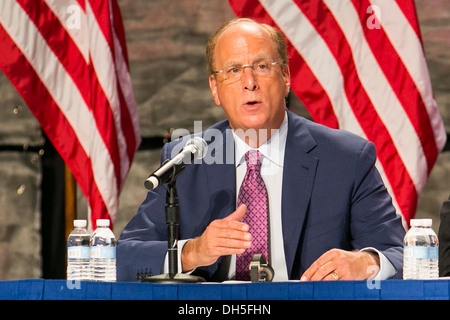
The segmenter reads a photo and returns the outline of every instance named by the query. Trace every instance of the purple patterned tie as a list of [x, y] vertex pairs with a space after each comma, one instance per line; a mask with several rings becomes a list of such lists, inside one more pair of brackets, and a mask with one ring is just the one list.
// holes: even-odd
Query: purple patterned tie
[[249, 266], [254, 254], [263, 254], [268, 262], [268, 204], [266, 187], [260, 174], [261, 158], [259, 151], [255, 150], [250, 150], [245, 155], [247, 166], [247, 171], [239, 191], [238, 200], [238, 206], [243, 203], [247, 205], [247, 212], [242, 221], [249, 225], [252, 238], [252, 246], [242, 254], [237, 255], [236, 270], [236, 280], [250, 280], [250, 275]]

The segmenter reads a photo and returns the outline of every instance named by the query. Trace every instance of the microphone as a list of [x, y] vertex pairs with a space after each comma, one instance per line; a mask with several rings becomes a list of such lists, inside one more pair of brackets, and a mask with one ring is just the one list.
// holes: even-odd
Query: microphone
[[176, 156], [171, 159], [164, 161], [160, 168], [155, 171], [148, 177], [144, 183], [145, 187], [149, 190], [153, 190], [160, 185], [166, 183], [170, 181], [179, 175], [183, 170], [186, 164], [186, 163], [190, 163], [193, 159], [202, 159], [206, 155], [207, 149], [207, 143], [203, 138], [199, 137], [195, 137], [188, 140], [185, 146]]

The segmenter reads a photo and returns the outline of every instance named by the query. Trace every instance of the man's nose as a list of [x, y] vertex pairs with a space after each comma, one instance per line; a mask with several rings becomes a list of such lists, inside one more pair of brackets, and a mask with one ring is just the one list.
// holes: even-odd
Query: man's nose
[[253, 91], [257, 89], [258, 87], [258, 83], [254, 72], [252, 68], [251, 67], [247, 67], [242, 70], [243, 74], [242, 78], [243, 88], [245, 90]]

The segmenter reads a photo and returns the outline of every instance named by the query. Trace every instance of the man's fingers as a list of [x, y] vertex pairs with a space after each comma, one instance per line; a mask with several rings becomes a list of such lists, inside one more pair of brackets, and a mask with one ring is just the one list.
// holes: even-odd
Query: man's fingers
[[375, 254], [363, 251], [348, 251], [337, 249], [331, 249], [318, 258], [302, 275], [301, 280], [310, 280], [314, 281], [321, 280], [335, 280], [339, 279], [343, 280], [347, 280], [351, 279], [356, 280], [360, 280], [367, 279], [371, 274], [370, 270], [374, 270], [374, 268], [379, 268], [379, 261], [376, 256], [374, 257]]
[[235, 211], [225, 218], [212, 221], [200, 237], [187, 242], [182, 251], [182, 255], [183, 270], [190, 270], [196, 267], [204, 265], [209, 265], [215, 262], [217, 258], [224, 255], [241, 254], [247, 249], [251, 247], [251, 235], [249, 232], [249, 226], [241, 221], [245, 215], [246, 211], [246, 205], [241, 205]]
[[331, 272], [335, 271], [335, 266], [330, 262], [327, 263], [322, 265], [318, 264], [314, 264], [309, 268], [305, 272], [302, 276], [301, 279], [303, 281], [317, 281], [324, 280], [328, 278], [330, 279], [334, 279], [330, 276]]
[[232, 254], [233, 254], [233, 250], [237, 249], [240, 252], [251, 247], [251, 241], [240, 240], [232, 239], [220, 239], [222, 240], [217, 243], [216, 248], [221, 250], [225, 250], [227, 255]]
[[[244, 231], [240, 229], [226, 228], [217, 228], [211, 231], [214, 232], [214, 238], [228, 240], [236, 240], [249, 241], [253, 238], [249, 232]], [[230, 247], [234, 247], [231, 244]]]
[[304, 273], [301, 278], [302, 281], [317, 281], [326, 279], [330, 274], [331, 272], [335, 271], [336, 267], [332, 262], [335, 255], [334, 251], [327, 251], [314, 262]]
[[245, 205], [243, 204], [242, 204], [232, 213], [223, 219], [212, 221], [218, 226], [222, 228], [227, 228], [239, 230], [245, 232], [249, 231], [249, 226], [241, 221], [245, 215], [247, 209]]
[[236, 210], [225, 218], [223, 219], [226, 220], [241, 221], [245, 215], [247, 209], [245, 204], [241, 204]]

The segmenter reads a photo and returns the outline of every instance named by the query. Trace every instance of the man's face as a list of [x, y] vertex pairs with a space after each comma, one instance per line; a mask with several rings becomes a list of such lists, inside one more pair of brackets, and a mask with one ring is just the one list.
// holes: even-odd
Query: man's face
[[[267, 76], [259, 76], [250, 68], [245, 68], [241, 79], [232, 83], [223, 82], [223, 74], [211, 75], [209, 79], [210, 86], [215, 103], [223, 108], [229, 120], [232, 129], [268, 129], [270, 134], [270, 129], [278, 129], [284, 119], [285, 109], [285, 97], [289, 91], [290, 78], [288, 66], [283, 71], [279, 63], [272, 67], [273, 71]], [[221, 34], [217, 41], [214, 53], [214, 64], [215, 70], [221, 70], [230, 65], [251, 65], [263, 59], [280, 63], [273, 41], [268, 32], [257, 24], [241, 23], [229, 28]]]

